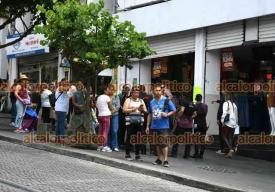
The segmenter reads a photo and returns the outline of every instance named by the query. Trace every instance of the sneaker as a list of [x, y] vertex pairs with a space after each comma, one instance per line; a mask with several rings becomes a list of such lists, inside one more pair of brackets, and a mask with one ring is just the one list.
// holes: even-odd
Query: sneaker
[[15, 123], [13, 122], [12, 121], [9, 125], [13, 127], [15, 127]]
[[97, 148], [97, 151], [101, 152], [103, 148], [104, 147], [100, 146]]
[[107, 146], [103, 147], [104, 148], [100, 151], [105, 152], [112, 152], [112, 150], [108, 147]]
[[28, 133], [31, 132], [27, 129], [26, 129], [22, 132], [24, 133]]
[[161, 165], [162, 163], [163, 162], [159, 159], [155, 160], [157, 161], [152, 162], [153, 165]]
[[127, 161], [133, 161], [133, 157], [132, 159], [130, 155], [126, 155], [125, 158]]
[[119, 152], [119, 149], [118, 148], [114, 148], [115, 153], [116, 152]]
[[222, 155], [226, 153], [222, 152], [222, 150], [218, 150], [217, 152], [216, 150], [216, 153]]
[[235, 154], [238, 150], [238, 146], [239, 145], [235, 146], [233, 150], [234, 150]]
[[169, 167], [170, 166], [168, 162], [169, 161], [164, 161], [163, 166], [165, 167]]
[[25, 131], [21, 128], [18, 128], [13, 132], [18, 133], [23, 133]]

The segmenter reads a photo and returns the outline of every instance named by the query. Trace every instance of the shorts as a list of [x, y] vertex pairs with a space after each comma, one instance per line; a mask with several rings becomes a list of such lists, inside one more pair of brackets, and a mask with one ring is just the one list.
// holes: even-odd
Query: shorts
[[170, 135], [169, 133], [170, 129], [168, 128], [166, 129], [150, 129], [152, 130], [152, 134], [157, 137], [156, 140], [156, 146], [160, 146], [158, 147], [163, 148], [168, 147], [169, 143], [169, 135]]

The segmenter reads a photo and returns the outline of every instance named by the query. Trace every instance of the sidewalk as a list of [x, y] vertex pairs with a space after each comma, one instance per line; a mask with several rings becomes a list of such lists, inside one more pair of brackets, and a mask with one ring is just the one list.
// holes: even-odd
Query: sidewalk
[[[135, 161], [131, 162], [125, 160], [123, 152], [104, 153], [91, 150], [78, 149], [60, 145], [50, 144], [25, 144], [27, 146], [60, 154], [74, 157], [127, 170], [157, 177], [190, 186], [204, 189], [212, 191], [242, 191], [273, 192], [275, 187], [275, 163], [259, 160], [242, 157], [235, 155], [232, 160], [228, 159], [221, 155], [217, 155], [214, 151], [207, 150], [205, 155], [204, 160], [186, 159], [188, 160], [183, 159], [181, 153], [178, 158], [169, 158], [170, 168], [165, 168], [161, 166], [153, 166], [151, 163], [157, 158], [154, 156], [142, 156], [144, 161], [140, 162]], [[14, 143], [23, 144], [22, 139], [25, 134], [17, 134], [12, 132], [12, 128], [9, 127], [7, 119], [6, 120], [1, 118], [2, 114], [0, 114], [0, 139]]]

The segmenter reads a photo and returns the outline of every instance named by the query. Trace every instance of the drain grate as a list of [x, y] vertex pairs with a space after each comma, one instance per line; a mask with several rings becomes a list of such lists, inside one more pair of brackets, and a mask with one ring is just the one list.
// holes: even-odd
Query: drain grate
[[201, 166], [197, 168], [207, 171], [214, 172], [224, 173], [235, 174], [237, 173], [237, 171], [229, 169], [223, 167], [207, 166]]

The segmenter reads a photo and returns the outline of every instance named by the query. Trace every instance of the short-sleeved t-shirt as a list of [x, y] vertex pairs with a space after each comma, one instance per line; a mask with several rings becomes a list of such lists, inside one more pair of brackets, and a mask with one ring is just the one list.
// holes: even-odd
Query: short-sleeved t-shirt
[[102, 95], [101, 95], [97, 98], [96, 105], [97, 108], [99, 113], [98, 116], [110, 116], [111, 114], [111, 112], [108, 106], [108, 104], [111, 100], [109, 96], [104, 94]]
[[171, 100], [169, 100], [168, 104], [165, 108], [165, 102], [167, 98], [165, 97], [163, 97], [159, 100], [158, 100], [154, 98], [150, 103], [148, 112], [152, 115], [152, 118], [151, 129], [169, 129], [169, 117], [161, 117], [161, 112], [167, 112], [176, 111], [176, 110], [175, 106]]

